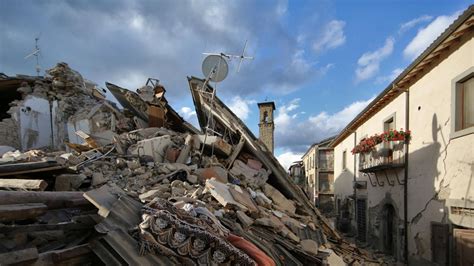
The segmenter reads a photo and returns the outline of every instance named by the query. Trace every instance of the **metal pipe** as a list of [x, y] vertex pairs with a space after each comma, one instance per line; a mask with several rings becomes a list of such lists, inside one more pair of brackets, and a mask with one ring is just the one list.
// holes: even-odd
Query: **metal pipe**
[[[356, 233], [358, 239], [359, 237], [359, 233], [357, 227], [357, 198], [356, 179], [356, 159], [357, 155], [355, 153], [353, 156], [354, 167], [353, 168], [354, 173], [353, 174], [353, 185], [354, 203], [354, 211], [356, 226]], [[355, 130], [354, 133], [354, 148], [357, 144], [357, 134]]]
[[[408, 161], [409, 153], [409, 142], [406, 138], [405, 141], [405, 157], [404, 178], [404, 221], [405, 225], [404, 232], [405, 246], [404, 244], [405, 261], [407, 265], [409, 264], [408, 255], [408, 209], [407, 211], [408, 205], [408, 173], [409, 159]], [[405, 120], [405, 130], [408, 131], [409, 129], [409, 90], [406, 90], [405, 95], [406, 93], [406, 99]]]

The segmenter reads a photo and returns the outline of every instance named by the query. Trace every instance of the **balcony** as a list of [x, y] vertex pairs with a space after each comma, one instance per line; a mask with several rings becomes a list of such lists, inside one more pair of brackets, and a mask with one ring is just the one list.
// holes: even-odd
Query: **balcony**
[[388, 142], [383, 142], [376, 145], [371, 151], [362, 153], [359, 154], [359, 171], [365, 173], [371, 173], [390, 169], [403, 168], [405, 161], [405, 148], [404, 141], [392, 141]]
[[383, 176], [390, 186], [395, 186], [395, 180], [390, 178], [387, 173], [392, 170], [398, 184], [403, 185], [403, 184], [398, 175], [398, 170], [405, 167], [405, 145], [404, 141], [390, 141], [377, 144], [368, 152], [359, 153], [359, 171], [368, 177], [368, 180], [372, 186], [384, 186], [385, 182]]

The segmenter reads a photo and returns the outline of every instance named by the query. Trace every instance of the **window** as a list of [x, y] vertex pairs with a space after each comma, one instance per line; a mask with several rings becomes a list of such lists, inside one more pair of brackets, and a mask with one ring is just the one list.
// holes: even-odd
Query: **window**
[[470, 78], [462, 82], [458, 82], [456, 97], [456, 131], [468, 128], [474, 126], [474, 77], [470, 77]]
[[318, 166], [319, 164], [319, 169], [326, 170], [332, 170], [333, 168], [333, 151], [331, 150], [320, 150], [319, 153], [319, 161]]
[[345, 170], [347, 169], [346, 159], [347, 151], [343, 151], [342, 156], [342, 169]]
[[471, 68], [457, 77], [453, 80], [452, 93], [452, 118], [451, 137], [457, 137], [462, 136], [468, 134], [474, 133], [474, 67]]
[[266, 111], [264, 111], [263, 116], [263, 123], [268, 123], [269, 121], [268, 112]]
[[386, 120], [385, 119], [384, 126], [384, 131], [388, 131], [393, 130], [395, 129], [395, 125], [394, 116], [391, 116], [391, 117]]
[[[394, 130], [396, 129], [395, 120], [395, 113], [394, 113], [384, 120], [384, 132], [389, 132], [390, 130]], [[393, 147], [393, 142], [383, 142], [383, 147], [386, 149], [392, 149]]]
[[319, 183], [318, 181], [319, 187], [319, 192], [333, 192], [333, 185], [334, 175], [331, 173], [319, 173]]

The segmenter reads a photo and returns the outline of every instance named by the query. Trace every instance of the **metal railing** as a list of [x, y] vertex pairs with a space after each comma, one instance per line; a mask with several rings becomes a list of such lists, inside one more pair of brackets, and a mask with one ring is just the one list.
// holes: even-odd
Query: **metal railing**
[[369, 152], [359, 154], [359, 169], [363, 170], [375, 167], [382, 166], [399, 165], [404, 164], [405, 156], [404, 148], [405, 149], [404, 141], [393, 141], [386, 143], [387, 142], [377, 144], [373, 150]]

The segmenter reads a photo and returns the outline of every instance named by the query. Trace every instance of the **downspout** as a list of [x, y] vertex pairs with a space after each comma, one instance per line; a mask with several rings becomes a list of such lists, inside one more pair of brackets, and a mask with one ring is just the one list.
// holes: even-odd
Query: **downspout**
[[[313, 203], [316, 207], [316, 203], [318, 203], [318, 208], [320, 207], [319, 204], [319, 192], [318, 194], [319, 188], [319, 165], [317, 165], [318, 160], [315, 158], [319, 158], [319, 147], [315, 147], [315, 152], [313, 160], [314, 160], [313, 164], [314, 166], [313, 170], [314, 168], [315, 175], [314, 173], [315, 179], [313, 183], [314, 184], [313, 193]], [[316, 194], [318, 197], [318, 202], [316, 202]]]
[[[354, 204], [354, 216], [355, 214], [354, 220], [356, 224], [356, 232], [357, 238], [359, 237], [357, 227], [357, 199], [356, 180], [356, 154], [354, 154], [353, 157], [354, 166], [353, 183]], [[354, 148], [357, 144], [357, 134], [355, 130], [354, 133]]]
[[[409, 263], [408, 258], [408, 209], [407, 211], [408, 205], [408, 182], [409, 150], [409, 141], [405, 139], [405, 145], [404, 180], [404, 219], [405, 227], [404, 234], [405, 244], [404, 246], [405, 260], [408, 266]], [[406, 97], [405, 122], [405, 130], [408, 131], [409, 129], [409, 90], [407, 89], [405, 93]]]
[[50, 121], [51, 139], [51, 148], [53, 149], [55, 148], [54, 135], [54, 129], [53, 112], [53, 103], [51, 99], [49, 99], [49, 107]]

